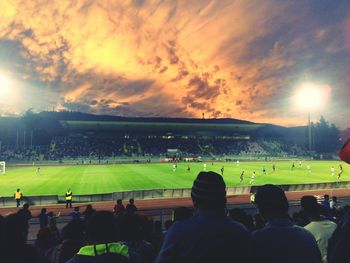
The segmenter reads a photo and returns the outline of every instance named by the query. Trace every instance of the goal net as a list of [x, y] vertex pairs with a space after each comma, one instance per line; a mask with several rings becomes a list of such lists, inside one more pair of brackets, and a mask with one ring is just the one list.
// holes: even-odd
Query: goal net
[[0, 161], [0, 174], [5, 174], [6, 164], [4, 161]]

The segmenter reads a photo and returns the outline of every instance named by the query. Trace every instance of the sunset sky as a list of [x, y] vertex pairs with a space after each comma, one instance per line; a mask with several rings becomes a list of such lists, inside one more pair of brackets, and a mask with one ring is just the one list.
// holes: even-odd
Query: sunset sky
[[294, 101], [295, 94], [306, 83], [315, 86], [323, 92], [326, 98], [322, 106], [311, 113], [313, 119], [319, 119], [321, 114], [341, 128], [350, 127], [350, 0], [200, 0], [195, 1], [189, 0], [77, 0], [71, 1], [55, 0], [0, 0], [0, 115], [5, 116], [19, 115], [29, 108], [38, 111], [50, 109], [61, 110], [74, 110], [98, 114], [130, 116], [202, 117], [203, 111], [208, 118], [236, 118], [259, 122], [265, 122], [289, 126], [306, 124], [307, 110]]

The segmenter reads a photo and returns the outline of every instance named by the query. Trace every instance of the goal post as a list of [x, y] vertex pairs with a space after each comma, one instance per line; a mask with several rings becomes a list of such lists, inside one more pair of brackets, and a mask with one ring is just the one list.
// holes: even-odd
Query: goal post
[[6, 170], [6, 165], [5, 161], [0, 161], [0, 174], [5, 174]]

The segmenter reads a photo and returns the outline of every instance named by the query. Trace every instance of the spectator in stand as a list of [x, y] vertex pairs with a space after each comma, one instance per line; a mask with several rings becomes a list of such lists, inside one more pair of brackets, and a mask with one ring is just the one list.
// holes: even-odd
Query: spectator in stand
[[317, 200], [314, 196], [314, 205], [308, 207], [305, 211], [309, 217], [311, 221], [309, 224], [304, 227], [306, 230], [310, 231], [315, 238], [319, 247], [323, 261], [327, 263], [327, 253], [328, 241], [331, 237], [337, 226], [336, 223], [329, 220], [321, 214], [322, 209], [325, 210], [325, 208], [317, 203]]
[[80, 210], [79, 212], [80, 208], [79, 207], [75, 207], [73, 211], [70, 213], [71, 219], [72, 221], [76, 220], [80, 221], [81, 217], [80, 219]]
[[137, 208], [134, 203], [134, 199], [132, 197], [129, 201], [129, 204], [127, 204], [126, 209], [126, 213], [133, 214], [137, 211]]
[[23, 214], [18, 213], [16, 214], [12, 214], [6, 217], [4, 226], [4, 230], [3, 243], [1, 249], [1, 263], [15, 263], [19, 262], [32, 263], [38, 263], [38, 258], [36, 252], [34, 248], [26, 244], [27, 237], [28, 233], [28, 222]]
[[321, 203], [327, 210], [328, 212], [330, 209], [330, 205], [329, 196], [330, 195], [326, 194], [324, 195], [324, 199]]
[[122, 202], [122, 199], [118, 199], [117, 202], [117, 203], [114, 208], [114, 212], [116, 216], [119, 216], [124, 214], [125, 210], [125, 208]]
[[58, 214], [59, 215], [54, 215], [54, 213], [52, 212], [47, 213], [48, 216], [49, 228], [51, 232], [53, 237], [56, 242], [59, 240], [60, 240], [60, 232], [57, 227], [56, 220], [60, 215], [60, 211]]
[[253, 246], [252, 239], [245, 227], [226, 217], [225, 211], [226, 201], [226, 187], [223, 179], [219, 174], [212, 172], [200, 172], [195, 180], [192, 188], [191, 195], [194, 207], [194, 215], [191, 219], [177, 222], [172, 225], [167, 233], [159, 255], [156, 262], [238, 262], [242, 263], [247, 262], [252, 262], [252, 255], [251, 251]]
[[338, 204], [337, 197], [336, 196], [332, 196], [332, 200], [330, 202], [330, 209], [333, 210], [337, 209]]
[[40, 262], [44, 262], [44, 257], [47, 251], [53, 247], [54, 247], [56, 240], [55, 241], [50, 230], [48, 227], [42, 227], [44, 228], [40, 228], [37, 234], [37, 238], [35, 242], [34, 246], [36, 249], [38, 257]]
[[142, 233], [142, 229], [144, 225], [139, 215], [135, 214], [128, 213], [118, 219], [118, 223], [120, 234], [120, 239], [128, 248], [131, 262], [146, 263], [153, 263], [156, 257], [156, 253], [154, 248], [151, 243], [144, 240]]
[[39, 220], [40, 228], [43, 228], [48, 226], [48, 216], [46, 212], [47, 212], [47, 209], [46, 208], [42, 208], [40, 213], [38, 217], [39, 217]]
[[117, 241], [116, 234], [116, 224], [114, 216], [111, 212], [103, 211], [98, 211], [92, 215], [87, 224], [87, 236], [89, 243], [89, 245], [82, 247], [79, 251], [71, 260], [67, 261], [67, 263], [81, 263], [85, 262], [94, 263], [109, 263], [116, 262], [121, 263], [126, 262], [130, 262], [130, 257], [127, 246]]
[[32, 217], [32, 215], [29, 209], [29, 205], [30, 204], [26, 203], [22, 206], [24, 207], [18, 211], [18, 215], [19, 213], [27, 222], [27, 224]]
[[87, 222], [92, 215], [92, 214], [96, 212], [95, 208], [94, 210], [91, 204], [88, 204], [86, 207], [86, 208], [82, 215], [84, 216], [84, 221]]
[[62, 242], [53, 248], [48, 251], [45, 256], [45, 262], [54, 263], [65, 263], [75, 255], [79, 250], [82, 247], [87, 244], [83, 241], [85, 240], [83, 223], [79, 221], [72, 221], [62, 228]]
[[322, 262], [321, 255], [315, 239], [310, 232], [301, 227], [294, 225], [289, 218], [288, 211], [288, 201], [282, 189], [273, 185], [265, 185], [258, 188], [255, 201], [262, 216], [268, 222], [264, 228], [252, 233], [256, 243], [257, 257], [261, 262], [278, 263], [282, 262], [287, 263], [318, 263]]

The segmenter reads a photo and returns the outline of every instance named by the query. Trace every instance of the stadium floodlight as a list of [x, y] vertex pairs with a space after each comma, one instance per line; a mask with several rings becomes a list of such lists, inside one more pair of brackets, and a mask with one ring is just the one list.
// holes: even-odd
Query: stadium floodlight
[[331, 88], [327, 85], [323, 85], [310, 83], [303, 83], [296, 94], [295, 98], [295, 102], [297, 109], [308, 113], [308, 137], [309, 143], [308, 141], [310, 151], [312, 150], [311, 125], [311, 112], [319, 110], [326, 106], [328, 100], [330, 96]]
[[9, 95], [11, 91], [11, 87], [9, 86], [11, 86], [9, 82], [9, 79], [5, 76], [1, 74], [0, 75], [0, 96], [4, 98], [5, 96], [5, 98]]
[[322, 109], [326, 104], [329, 98], [330, 91], [330, 87], [327, 85], [319, 85], [311, 83], [305, 83], [300, 86], [300, 88], [296, 94], [295, 98], [296, 106], [297, 106], [299, 110], [307, 111], [310, 112]]

